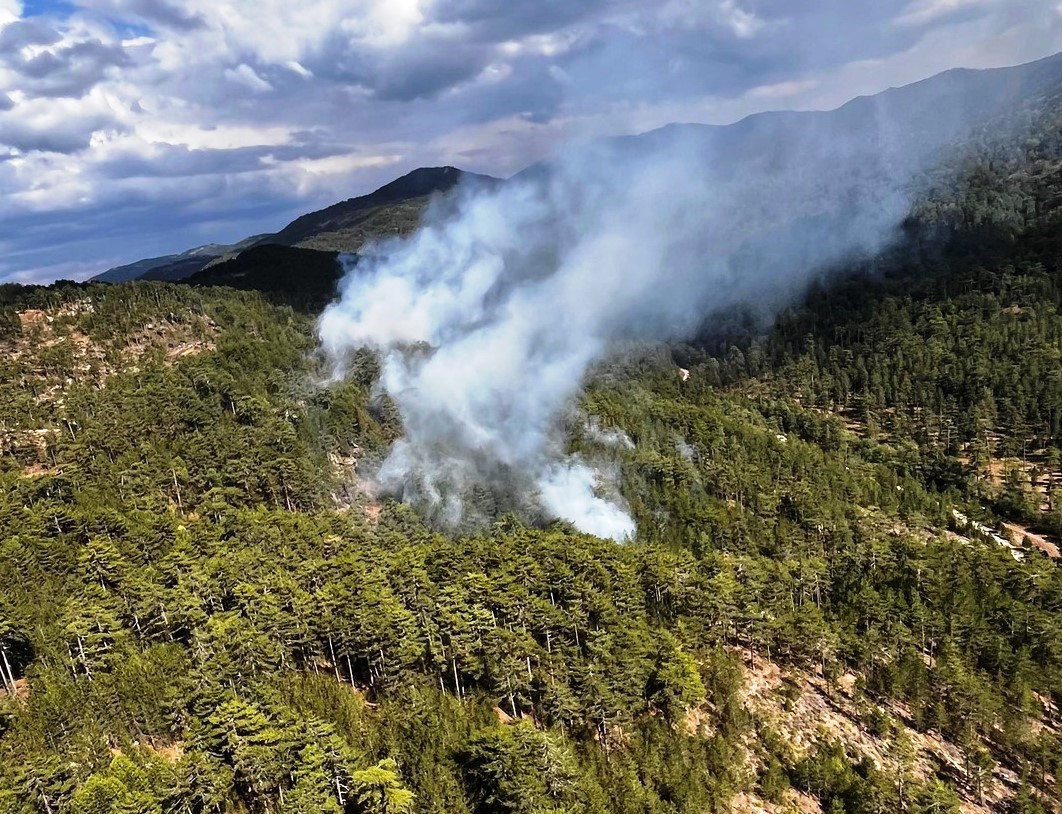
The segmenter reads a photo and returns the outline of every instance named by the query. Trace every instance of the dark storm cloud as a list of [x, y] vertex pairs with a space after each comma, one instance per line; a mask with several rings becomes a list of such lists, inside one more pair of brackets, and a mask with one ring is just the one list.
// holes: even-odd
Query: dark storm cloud
[[[32, 281], [45, 282], [56, 277], [85, 277], [114, 265], [144, 257], [161, 256], [217, 240], [234, 242], [252, 233], [278, 229], [306, 208], [306, 202], [265, 179], [251, 177], [234, 183], [219, 175], [213, 178], [195, 178], [186, 183], [123, 185], [111, 188], [109, 194], [91, 204], [77, 205], [45, 212], [31, 211], [4, 218], [4, 230], [0, 238], [0, 280], [12, 278], [16, 273], [29, 271]], [[84, 263], [71, 263], [72, 258], [81, 258]]]
[[476, 39], [496, 42], [524, 37], [528, 35], [556, 31], [578, 22], [590, 19], [605, 11], [633, 7], [634, 3], [620, 3], [613, 0], [542, 0], [524, 3], [493, 0], [441, 0], [431, 10], [432, 20], [443, 23], [459, 23], [467, 26]]
[[120, 2], [116, 4], [118, 11], [126, 10], [136, 16], [150, 23], [182, 31], [190, 31], [202, 28], [207, 24], [200, 14], [190, 14], [181, 9], [179, 3], [172, 3], [167, 0], [128, 0], [128, 2]]
[[0, 29], [0, 55], [12, 54], [27, 46], [36, 45], [48, 46], [59, 42], [62, 38], [61, 34], [51, 25], [37, 17], [13, 22]]
[[[23, 153], [42, 152], [73, 154], [85, 149], [89, 146], [93, 133], [100, 130], [119, 130], [121, 126], [114, 120], [105, 116], [72, 117], [51, 123], [46, 127], [35, 126], [18, 115], [12, 104], [0, 119], [0, 145], [11, 147]], [[0, 105], [1, 113], [4, 105]]]
[[410, 42], [382, 51], [360, 49], [338, 33], [332, 35], [305, 63], [317, 78], [357, 85], [382, 101], [409, 101], [431, 98], [476, 76], [492, 60], [493, 52], [482, 46], [448, 38], [414, 37]]
[[77, 98], [83, 96], [105, 77], [110, 70], [131, 64], [129, 58], [121, 45], [105, 43], [98, 39], [85, 39], [49, 49], [32, 56], [25, 56], [20, 49], [6, 52], [0, 55], [6, 65], [23, 78], [20, 88], [32, 96]]

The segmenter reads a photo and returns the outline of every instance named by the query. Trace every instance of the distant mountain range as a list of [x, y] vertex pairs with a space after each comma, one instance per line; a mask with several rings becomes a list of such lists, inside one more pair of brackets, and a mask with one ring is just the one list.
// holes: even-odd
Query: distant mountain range
[[[170, 281], [185, 280], [200, 272], [222, 266], [255, 248], [251, 258], [268, 257], [275, 261], [313, 257], [305, 252], [260, 251], [264, 247], [286, 247], [310, 250], [333, 256], [340, 252], [355, 252], [369, 239], [410, 233], [418, 225], [421, 213], [433, 195], [447, 192], [463, 181], [499, 183], [499, 179], [467, 172], [451, 167], [417, 169], [367, 195], [350, 199], [301, 216], [276, 233], [256, 235], [231, 245], [209, 244], [178, 254], [141, 260], [131, 264], [113, 268], [93, 278], [98, 281], [122, 282], [136, 279]], [[233, 269], [220, 269], [209, 274], [210, 280], [227, 280], [230, 273], [237, 279], [244, 274], [247, 258]]]
[[[914, 84], [855, 99], [829, 112], [770, 112], [753, 115], [729, 126], [675, 124], [640, 135], [607, 140], [606, 144], [619, 153], [694, 144], [710, 156], [723, 177], [738, 179], [750, 172], [806, 170], [822, 181], [794, 191], [783, 200], [769, 202], [783, 217], [816, 218], [830, 208], [822, 228], [833, 228], [830, 221], [845, 205], [831, 196], [843, 180], [837, 166], [876, 178], [892, 174], [901, 178], [917, 168], [929, 169], [939, 163], [944, 148], [988, 133], [997, 139], [1005, 137], [1009, 127], [1024, 128], [1035, 111], [1062, 98], [1062, 58], [1062, 54], [1022, 66], [988, 70], [954, 69]], [[93, 279], [115, 282], [137, 279], [166, 280], [265, 289], [308, 286], [316, 297], [329, 296], [339, 272], [334, 261], [338, 253], [357, 253], [367, 240], [406, 234], [415, 229], [431, 197], [449, 192], [462, 181], [496, 185], [504, 181], [450, 167], [417, 169], [375, 191], [299, 217], [278, 232], [250, 237], [233, 245], [205, 245], [180, 254], [143, 260], [105, 272]], [[549, 165], [537, 165], [521, 173], [519, 178], [549, 171]]]
[[171, 281], [182, 280], [203, 269], [218, 258], [237, 255], [244, 249], [256, 244], [260, 240], [269, 236], [261, 235], [251, 237], [232, 245], [209, 244], [191, 249], [183, 253], [145, 259], [126, 265], [113, 268], [94, 277], [93, 280], [116, 283], [140, 279], [148, 280]]

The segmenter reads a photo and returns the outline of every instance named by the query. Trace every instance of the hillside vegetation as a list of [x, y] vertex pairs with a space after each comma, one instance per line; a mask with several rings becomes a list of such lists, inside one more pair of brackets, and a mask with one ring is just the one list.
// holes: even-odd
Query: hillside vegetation
[[[569, 442], [573, 452], [606, 445], [639, 526], [638, 540], [624, 546], [578, 533], [561, 522], [536, 529], [509, 515], [464, 537], [437, 534], [404, 505], [374, 503], [358, 489], [357, 462], [382, 454], [402, 430], [392, 403], [373, 394], [378, 362], [363, 351], [342, 383], [325, 383], [314, 346], [312, 304], [291, 280], [263, 291], [145, 282], [0, 289], [0, 813], [259, 812], [687, 814], [730, 811], [917, 812], [1062, 811], [1062, 571], [1051, 551], [1062, 531], [1062, 258], [1058, 236], [1058, 127], [1049, 112], [1019, 152], [974, 144], [922, 199], [899, 246], [868, 268], [838, 270], [766, 330], [717, 332], [688, 345], [625, 347], [593, 371]], [[489, 516], [492, 497], [486, 489], [469, 497]]]
[[[599, 426], [622, 429], [635, 445], [618, 453], [642, 540], [624, 547], [555, 527], [533, 530], [510, 518], [477, 536], [439, 537], [401, 506], [369, 507], [350, 482], [349, 463], [380, 450], [401, 430], [386, 404], [371, 401], [372, 357], [344, 384], [315, 388], [310, 318], [252, 292], [140, 284], [5, 290], [6, 357], [0, 615], [5, 666], [0, 805], [7, 811], [680, 811], [729, 810], [732, 802], [851, 811], [942, 811], [960, 805], [1045, 810], [1057, 805], [1058, 705], [1062, 698], [1062, 576], [1055, 562], [1031, 549], [1015, 553], [953, 518], [953, 508], [992, 525], [981, 500], [1032, 511], [1028, 481], [1002, 489], [977, 476], [979, 425], [957, 425], [952, 442], [916, 418], [938, 414], [916, 358], [903, 368], [913, 381], [903, 410], [885, 372], [880, 393], [849, 404], [811, 360], [849, 359], [850, 391], [862, 394], [859, 345], [820, 335], [815, 307], [792, 313], [770, 337], [717, 358], [694, 348], [648, 348], [599, 369], [584, 404]], [[963, 362], [974, 366], [979, 396], [997, 410], [985, 454], [1056, 444], [1057, 432], [1015, 395], [1004, 321], [1031, 319], [983, 303], [1030, 276], [1002, 265], [963, 297], [944, 301], [965, 328]], [[1041, 287], [1059, 279], [1057, 265], [1040, 265], [1035, 330], [1013, 339], [1015, 355], [1059, 327]], [[891, 326], [896, 305], [887, 294], [867, 306]], [[1017, 381], [1039, 389], [1049, 377], [1026, 363]], [[1021, 425], [997, 420], [1002, 406], [1029, 418]], [[576, 431], [573, 446], [599, 443], [597, 433]], [[811, 336], [788, 353], [797, 324]]]

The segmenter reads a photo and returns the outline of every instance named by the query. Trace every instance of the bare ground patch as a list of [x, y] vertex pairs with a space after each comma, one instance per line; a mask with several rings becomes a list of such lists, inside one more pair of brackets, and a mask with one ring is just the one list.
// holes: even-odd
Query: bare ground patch
[[[962, 810], [968, 814], [986, 814], [998, 810], [1013, 798], [1019, 779], [1013, 771], [997, 763], [990, 778], [983, 782], [983, 804], [976, 792], [974, 779], [968, 776], [966, 760], [961, 750], [934, 731], [921, 732], [912, 726], [910, 713], [900, 704], [890, 702], [881, 707], [889, 714], [890, 735], [875, 735], [865, 724], [867, 702], [856, 693], [857, 677], [849, 673], [831, 686], [820, 674], [783, 667], [745, 653], [746, 672], [743, 693], [744, 706], [757, 719], [769, 723], [782, 737], [797, 758], [804, 756], [824, 737], [839, 741], [852, 758], [867, 757], [884, 773], [898, 774], [907, 762], [897, 744], [903, 737], [910, 745], [910, 764], [906, 767], [923, 782], [940, 775], [949, 777], [963, 797]], [[747, 808], [734, 808], [738, 811], [774, 812], [794, 809], [774, 806], [746, 795]]]

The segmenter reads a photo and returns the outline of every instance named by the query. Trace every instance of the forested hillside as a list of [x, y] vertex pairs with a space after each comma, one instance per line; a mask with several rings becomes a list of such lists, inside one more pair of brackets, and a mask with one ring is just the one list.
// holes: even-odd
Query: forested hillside
[[[402, 431], [394, 405], [374, 392], [378, 360], [362, 351], [341, 383], [328, 381], [313, 340], [318, 298], [277, 279], [264, 291], [147, 282], [0, 288], [0, 814], [262, 812], [687, 814], [730, 811], [917, 812], [1062, 811], [1062, 573], [1056, 552], [1062, 528], [1062, 248], [1058, 236], [1060, 142], [1050, 113], [1016, 151], [977, 142], [926, 188], [898, 246], [866, 267], [837, 270], [768, 327], [708, 334], [692, 344], [623, 346], [591, 375], [569, 447], [611, 456], [638, 524], [638, 539], [623, 545], [580, 534], [562, 523], [536, 528], [511, 515], [467, 536], [440, 535], [403, 505], [373, 502], [359, 487], [358, 462], [380, 457]], [[214, 282], [247, 283], [247, 257]], [[490, 493], [469, 496], [490, 516]]]
[[[952, 517], [953, 508], [992, 524], [977, 500], [1032, 495], [1028, 483], [993, 491], [963, 456], [981, 436], [960, 422], [951, 445], [910, 418], [939, 411], [896, 408], [933, 394], [914, 355], [902, 368], [912, 380], [904, 403], [875, 358], [813, 307], [788, 314], [768, 339], [714, 358], [695, 348], [631, 348], [598, 371], [584, 401], [591, 423], [573, 430], [572, 446], [609, 443], [619, 459], [642, 539], [624, 547], [555, 527], [535, 530], [510, 517], [472, 538], [442, 538], [402, 507], [369, 505], [349, 476], [355, 459], [380, 452], [401, 429], [387, 404], [369, 399], [375, 362], [366, 354], [347, 383], [316, 386], [311, 317], [250, 292], [141, 283], [4, 290], [4, 441], [0, 623], [5, 672], [0, 799], [4, 811], [722, 811], [758, 805], [846, 811], [995, 809], [1054, 810], [1061, 749], [1056, 709], [1062, 698], [1062, 577], [1056, 563], [1032, 549], [1012, 551]], [[1000, 350], [1058, 336], [1058, 265], [1044, 262], [1032, 276], [1017, 256], [962, 283], [962, 298], [927, 290], [920, 302], [952, 313], [982, 398], [1003, 405], [1016, 380], [1039, 396], [1051, 376], [1031, 362], [1008, 366]], [[1056, 441], [1057, 430], [1030, 398], [1013, 402], [1025, 425], [991, 422], [990, 454], [1027, 436], [1028, 454]], [[902, 347], [896, 306], [887, 292], [865, 304]], [[602, 428], [621, 430], [633, 445], [618, 444]]]

